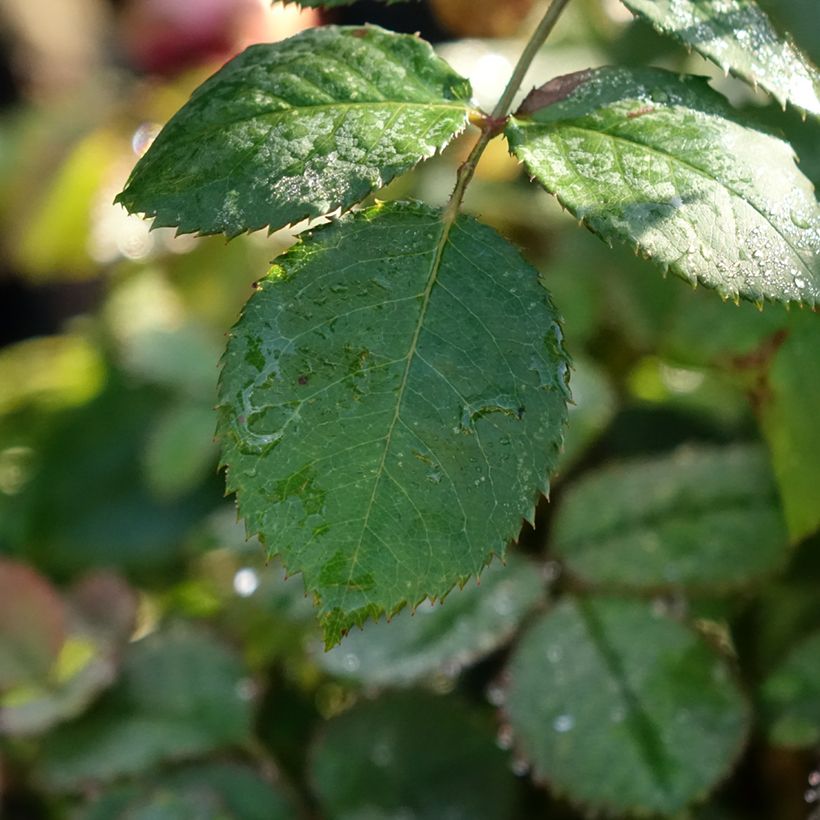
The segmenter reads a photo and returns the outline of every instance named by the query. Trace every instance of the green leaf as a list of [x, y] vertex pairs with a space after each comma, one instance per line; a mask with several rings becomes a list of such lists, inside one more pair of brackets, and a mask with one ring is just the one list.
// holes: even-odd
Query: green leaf
[[488, 654], [506, 642], [526, 615], [544, 596], [544, 586], [537, 566], [528, 561], [513, 558], [505, 568], [498, 565], [488, 568], [482, 577], [480, 586], [472, 585], [451, 594], [441, 606], [432, 604], [419, 607], [414, 614], [402, 612], [391, 622], [368, 623], [363, 631], [353, 633], [339, 646], [319, 657], [319, 664], [333, 674], [357, 680], [369, 685], [407, 685], [436, 673], [454, 676], [465, 666]]
[[505, 820], [513, 815], [514, 779], [505, 765], [505, 755], [496, 746], [490, 725], [458, 700], [417, 693], [402, 693], [359, 705], [331, 722], [312, 755], [312, 779], [316, 786], [323, 816], [335, 820], [386, 820], [390, 818], [411, 817], [415, 820], [476, 820]]
[[223, 763], [212, 763], [186, 767], [156, 779], [115, 787], [99, 796], [80, 810], [76, 820], [121, 820], [126, 817], [130, 820], [202, 820], [291, 820], [298, 815], [290, 801], [278, 790], [247, 766]]
[[281, 555], [289, 573], [303, 572], [306, 587], [316, 597], [329, 647], [355, 623], [442, 596], [475, 575], [517, 535], [523, 518], [532, 519], [536, 498], [548, 489], [548, 476], [555, 463], [566, 415], [568, 365], [555, 312], [534, 270], [497, 233], [467, 217], [450, 219], [424, 205], [379, 205], [321, 229], [281, 258], [250, 301], [227, 346], [220, 386], [219, 426], [229, 489], [235, 490], [248, 530]]
[[205, 634], [191, 629], [178, 629], [166, 634], [154, 634], [132, 645], [125, 659], [121, 680], [92, 711], [75, 721], [59, 728], [48, 737], [40, 770], [43, 780], [54, 790], [75, 790], [88, 783], [103, 782], [154, 768], [166, 760], [191, 757], [246, 740], [250, 732], [250, 705], [242, 695], [243, 668], [234, 655]]
[[793, 747], [815, 746], [820, 740], [820, 632], [816, 632], [796, 645], [762, 685], [760, 696], [763, 714], [770, 740], [777, 745]]
[[730, 447], [685, 447], [670, 455], [635, 460], [588, 474], [565, 492], [554, 523], [553, 547], [572, 573], [589, 583], [620, 588], [657, 589], [681, 587], [715, 591], [731, 589], [759, 580], [786, 562], [788, 535], [779, 506], [775, 484], [764, 450], [754, 445], [737, 445]]
[[757, 399], [762, 430], [770, 450], [788, 527], [793, 540], [798, 541], [820, 529], [820, 505], [817, 500], [820, 483], [820, 428], [817, 423], [817, 409], [820, 405], [820, 317], [814, 314], [798, 314], [790, 317], [788, 334], [774, 357]]
[[691, 283], [717, 289], [722, 297], [816, 304], [820, 297], [820, 212], [810, 183], [797, 169], [789, 144], [739, 121], [724, 99], [709, 88], [703, 78], [680, 76], [657, 69], [609, 68], [584, 71], [558, 78], [532, 92], [505, 130], [512, 150], [536, 179], [594, 232], [607, 241], [623, 240]]
[[705, 796], [728, 772], [739, 753], [748, 731], [749, 710], [726, 664], [691, 631], [639, 601], [611, 598], [568, 599], [564, 600], [528, 632], [518, 646], [508, 668], [510, 683], [506, 708], [519, 745], [538, 777], [544, 778], [556, 792], [591, 809], [617, 814], [675, 814], [689, 803]]
[[764, 11], [752, 0], [622, 0], [633, 13], [646, 19], [660, 32], [670, 36], [714, 62], [722, 69], [768, 91], [784, 108], [787, 102], [809, 113], [820, 116], [820, 72], [797, 48], [789, 37], [779, 35]]
[[225, 233], [230, 236], [267, 226], [272, 229], [350, 206], [443, 147], [466, 126], [470, 85], [432, 52], [431, 46], [416, 36], [394, 34], [376, 27], [328, 27], [310, 29], [280, 43], [250, 46], [195, 91], [188, 103], [172, 118], [137, 165], [118, 199], [128, 210], [156, 217], [154, 226], [178, 226], [180, 232]]

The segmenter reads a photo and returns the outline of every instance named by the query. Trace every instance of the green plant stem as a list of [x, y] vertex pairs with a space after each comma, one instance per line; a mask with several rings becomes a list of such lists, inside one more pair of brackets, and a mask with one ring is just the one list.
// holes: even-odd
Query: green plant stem
[[535, 57], [554, 27], [564, 9], [571, 0], [552, 0], [543, 17], [528, 41], [501, 96], [490, 115], [486, 117], [482, 125], [482, 132], [467, 158], [459, 168], [456, 183], [445, 212], [445, 218], [450, 221], [454, 220], [460, 209], [466, 189], [473, 177], [479, 160], [490, 140], [498, 134], [509, 112], [509, 108], [524, 79]]

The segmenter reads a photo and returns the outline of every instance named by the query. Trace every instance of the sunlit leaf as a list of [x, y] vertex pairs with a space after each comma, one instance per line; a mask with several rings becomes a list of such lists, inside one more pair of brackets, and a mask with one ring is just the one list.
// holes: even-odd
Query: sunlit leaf
[[452, 71], [420, 37], [390, 33], [377, 27], [353, 28], [327, 26], [311, 29], [278, 43], [251, 46], [197, 89], [190, 100], [165, 127], [135, 169], [118, 199], [128, 210], [156, 217], [154, 226], [178, 226], [181, 232], [225, 233], [230, 236], [265, 227], [275, 228], [350, 206], [443, 147], [466, 126], [470, 84]]
[[557, 793], [591, 809], [619, 815], [674, 815], [691, 802], [703, 798], [728, 772], [739, 753], [748, 731], [749, 710], [728, 668], [696, 634], [665, 615], [655, 613], [644, 602], [613, 598], [566, 599], [529, 631], [517, 647], [508, 669], [511, 680], [506, 707], [519, 748], [539, 776]]
[[522, 518], [532, 518], [537, 495], [546, 492], [561, 440], [567, 400], [567, 363], [554, 310], [533, 269], [495, 232], [464, 216], [451, 225], [439, 212], [417, 204], [378, 206], [321, 229], [279, 260], [250, 301], [226, 348], [220, 390], [220, 429], [229, 489], [235, 490], [250, 533], [259, 533], [271, 551], [280, 553], [289, 572], [303, 572], [307, 589], [317, 598], [328, 644], [333, 646], [353, 624], [446, 594], [454, 585], [474, 576], [517, 535]]
[[815, 304], [820, 298], [820, 212], [810, 182], [798, 171], [790, 145], [743, 122], [701, 78], [675, 75], [658, 69], [600, 68], [560, 77], [531, 93], [505, 130], [514, 154], [523, 161], [528, 171], [574, 215], [606, 241], [617, 239], [629, 243], [663, 267], [692, 282], [716, 289], [723, 297]]
[[765, 452], [757, 446], [737, 445], [723, 448], [687, 447], [669, 455], [633, 461], [588, 473], [565, 492], [555, 520], [552, 546], [571, 572], [589, 583], [612, 587], [647, 588], [688, 587], [697, 590], [725, 590], [760, 580], [786, 562], [788, 535], [780, 508], [776, 486]]
[[754, 0], [623, 0], [624, 4], [634, 13], [649, 21], [659, 32], [669, 35], [716, 63], [719, 67], [767, 90], [785, 107], [787, 102], [815, 115], [820, 115], [820, 72], [795, 46], [789, 37], [779, 34], [766, 14]]

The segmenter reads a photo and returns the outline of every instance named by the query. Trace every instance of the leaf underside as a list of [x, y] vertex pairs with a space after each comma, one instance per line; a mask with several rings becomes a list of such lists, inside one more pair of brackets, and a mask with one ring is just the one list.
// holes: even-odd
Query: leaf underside
[[533, 766], [536, 776], [545, 779], [556, 792], [593, 810], [619, 816], [675, 815], [689, 803], [703, 798], [730, 769], [746, 738], [750, 711], [726, 664], [694, 633], [671, 618], [653, 612], [647, 602], [596, 596], [584, 599], [565, 598], [522, 638], [508, 667], [510, 682], [506, 709], [521, 752]]
[[326, 27], [311, 29], [278, 43], [250, 46], [194, 91], [188, 103], [171, 119], [136, 166], [118, 200], [131, 212], [155, 217], [154, 226], [178, 227], [180, 233], [224, 233], [230, 236], [267, 227], [271, 230], [349, 207], [442, 148], [466, 126], [470, 85], [434, 54], [429, 44], [414, 36], [394, 34], [376, 27]]
[[376, 206], [321, 228], [280, 259], [249, 302], [227, 345], [220, 386], [219, 428], [229, 491], [234, 489], [249, 532], [259, 533], [270, 551], [280, 553], [289, 572], [300, 572], [317, 602], [327, 644], [334, 645], [353, 624], [443, 595], [476, 574], [518, 534], [522, 518], [532, 518], [536, 497], [548, 490], [548, 476], [557, 459], [566, 415], [567, 365], [556, 314], [535, 272], [497, 233], [464, 216], [450, 224], [439, 212], [418, 204]]
[[766, 90], [784, 107], [787, 103], [816, 116], [820, 115], [820, 73], [807, 57], [803, 55], [790, 39], [778, 34], [765, 12], [752, 0], [623, 0], [624, 4], [635, 14], [646, 19], [660, 33], [670, 36], [717, 64], [720, 68]]
[[788, 535], [778, 501], [774, 480], [764, 451], [760, 447], [743, 445], [723, 448], [685, 447], [672, 454], [630, 462], [591, 473], [567, 491], [555, 518], [553, 548], [565, 561], [568, 569], [588, 583], [621, 588], [656, 589], [675, 587], [720, 591], [748, 584], [775, 570], [786, 561]]
[[677, 75], [657, 69], [629, 69], [608, 67], [561, 77], [532, 92], [505, 130], [512, 150], [536, 179], [591, 230], [610, 243], [615, 239], [627, 242], [662, 266], [691, 282], [716, 289], [725, 298], [816, 304], [820, 298], [820, 212], [810, 182], [797, 170], [791, 148], [785, 142], [739, 122], [723, 98], [707, 86], [705, 79]]

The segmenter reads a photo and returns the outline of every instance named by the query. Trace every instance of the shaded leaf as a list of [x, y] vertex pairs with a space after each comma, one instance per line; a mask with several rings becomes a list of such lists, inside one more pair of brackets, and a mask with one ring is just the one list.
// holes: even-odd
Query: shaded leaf
[[589, 473], [565, 492], [555, 520], [552, 546], [571, 572], [587, 582], [598, 585], [644, 589], [687, 587], [697, 590], [726, 590], [754, 582], [786, 563], [788, 535], [779, 506], [776, 487], [765, 452], [758, 446], [738, 445], [723, 448], [685, 447], [670, 455], [635, 460]]
[[520, 642], [509, 665], [510, 685], [506, 708], [520, 748], [532, 764], [536, 776], [544, 778], [555, 791], [582, 805], [615, 814], [675, 814], [689, 803], [705, 796], [729, 771], [744, 742], [749, 725], [749, 710], [726, 665], [695, 634], [670, 618], [655, 613], [643, 602], [612, 598], [591, 598], [580, 600], [566, 599], [534, 626]]
[[41, 683], [46, 679], [64, 643], [66, 636], [66, 617], [62, 600], [47, 580], [33, 569], [16, 561], [0, 558], [0, 692], [22, 684]]
[[292, 803], [283, 793], [248, 767], [235, 764], [211, 763], [186, 767], [156, 779], [114, 787], [79, 810], [75, 820], [119, 820], [126, 817], [130, 820], [212, 820], [291, 820], [298, 815]]
[[624, 4], [634, 13], [648, 20], [659, 32], [669, 35], [717, 64], [720, 68], [767, 90], [785, 107], [787, 102], [815, 115], [820, 115], [820, 72], [795, 46], [790, 37], [779, 35], [766, 14], [754, 0], [623, 0]]
[[820, 632], [816, 632], [801, 640], [763, 683], [760, 692], [761, 707], [770, 740], [777, 745], [796, 747], [815, 746], [820, 740]]
[[797, 541], [816, 531], [820, 525], [820, 504], [817, 499], [820, 479], [820, 428], [817, 424], [817, 410], [820, 405], [820, 317], [814, 314], [798, 314], [790, 317], [788, 334], [771, 362], [762, 392], [757, 396], [762, 430], [770, 450], [788, 527], [793, 540]]
[[658, 69], [600, 68], [561, 77], [532, 92], [505, 130], [513, 152], [542, 185], [594, 232], [610, 243], [614, 238], [630, 243], [663, 267], [692, 282], [716, 289], [724, 297], [816, 304], [820, 296], [820, 212], [810, 183], [798, 170], [789, 144], [741, 122], [725, 101], [700, 78], [675, 75]]
[[511, 816], [514, 781], [505, 764], [505, 755], [496, 747], [490, 725], [458, 700], [417, 693], [406, 693], [381, 698], [358, 706], [329, 723], [313, 754], [312, 773], [324, 815], [329, 820], [385, 820], [398, 817], [412, 817], [416, 820], [476, 820], [504, 820]]
[[483, 573], [480, 586], [469, 585], [450, 594], [443, 605], [423, 604], [414, 613], [402, 612], [392, 620], [366, 625], [363, 631], [350, 634], [342, 644], [318, 658], [320, 665], [333, 674], [354, 679], [370, 685], [407, 685], [437, 672], [452, 675], [500, 646], [508, 640], [523, 618], [544, 596], [543, 582], [537, 567], [530, 562], [511, 557], [507, 566], [492, 566]]
[[325, 27], [310, 29], [279, 43], [250, 46], [196, 90], [189, 101], [168, 123], [135, 168], [118, 200], [130, 211], [156, 217], [154, 226], [178, 226], [181, 232], [224, 233], [230, 236], [268, 226], [272, 229], [350, 206], [448, 144], [466, 125], [470, 87], [418, 37], [395, 34], [376, 27]]
[[229, 341], [221, 379], [219, 425], [230, 490], [235, 490], [250, 533], [259, 533], [270, 550], [280, 553], [289, 572], [303, 572], [306, 588], [316, 596], [328, 646], [337, 642], [350, 626], [429, 598], [439, 598], [480, 571], [519, 531], [522, 517], [531, 518], [538, 493], [545, 492], [560, 444], [566, 412], [567, 363], [554, 310], [533, 269], [495, 232], [464, 216], [451, 223], [438, 212], [417, 204], [377, 206], [321, 229], [280, 259], [247, 306]]
[[131, 645], [125, 659], [121, 679], [93, 710], [79, 719], [56, 730], [47, 738], [40, 770], [44, 781], [55, 790], [75, 790], [88, 783], [103, 782], [121, 776], [154, 769], [164, 761], [195, 756], [246, 740], [250, 731], [250, 705], [243, 696], [242, 682], [244, 670], [236, 657], [204, 633], [188, 629], [178, 629], [166, 634], [155, 634]]

